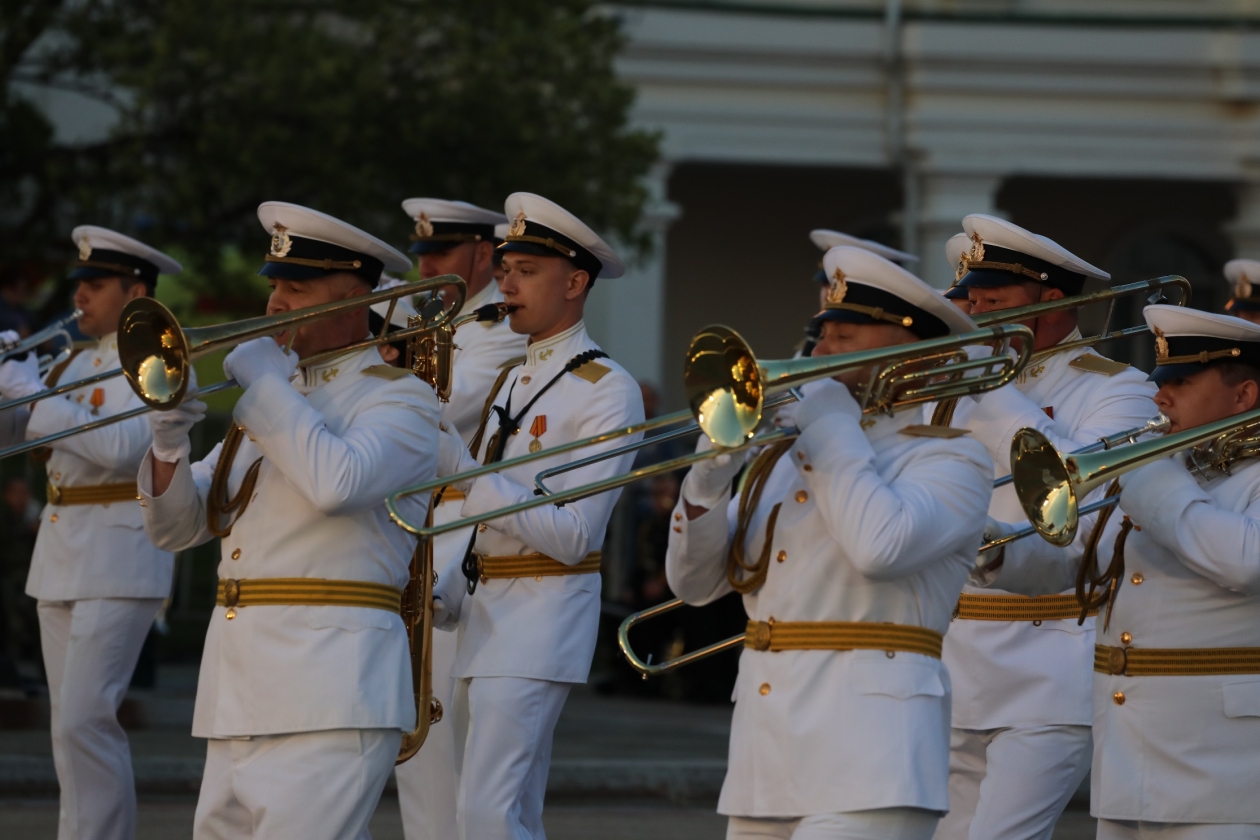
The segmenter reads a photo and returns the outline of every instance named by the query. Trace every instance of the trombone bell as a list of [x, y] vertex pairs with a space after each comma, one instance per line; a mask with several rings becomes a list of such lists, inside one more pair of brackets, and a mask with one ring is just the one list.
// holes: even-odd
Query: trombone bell
[[160, 410], [176, 406], [183, 400], [189, 383], [190, 351], [184, 334], [170, 310], [153, 298], [143, 297], [129, 303], [119, 326], [118, 344], [121, 367], [132, 388], [147, 406]]
[[689, 405], [700, 427], [716, 446], [726, 448], [736, 446], [751, 438], [761, 421], [765, 392], [760, 366], [747, 342], [733, 330], [721, 325], [712, 325], [699, 332], [692, 340], [685, 360], [684, 379]]
[[1079, 478], [1074, 472], [1075, 458], [1064, 459], [1055, 447], [1043, 434], [1032, 428], [1025, 428], [1016, 433], [1011, 445], [1012, 484], [1029, 521], [1046, 540], [1057, 546], [1067, 546], [1074, 539], [1079, 523], [1079, 512], [1077, 489]]

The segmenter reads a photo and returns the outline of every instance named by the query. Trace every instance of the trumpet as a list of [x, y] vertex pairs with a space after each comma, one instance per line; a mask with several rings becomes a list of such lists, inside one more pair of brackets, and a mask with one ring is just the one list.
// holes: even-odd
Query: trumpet
[[51, 323], [26, 338], [0, 350], [0, 363], [35, 350], [42, 344], [59, 337], [64, 339], [64, 347], [54, 355], [47, 355], [39, 357], [39, 370], [42, 375], [53, 367], [68, 358], [72, 351], [73, 339], [68, 330], [69, 325], [82, 316], [82, 311], [76, 308], [72, 313]]
[[1016, 493], [1031, 524], [1044, 539], [1057, 546], [1067, 546], [1075, 537], [1081, 516], [1088, 510], [1115, 504], [1119, 496], [1111, 496], [1090, 506], [1081, 507], [1078, 501], [1092, 490], [1123, 474], [1183, 450], [1191, 449], [1188, 467], [1198, 474], [1227, 473], [1234, 462], [1260, 454], [1260, 408], [1176, 433], [1098, 453], [1083, 455], [1061, 454], [1043, 434], [1031, 428], [1020, 429], [1011, 443], [1012, 472]]
[[[197, 358], [256, 337], [293, 330], [302, 323], [445, 286], [457, 287], [456, 307], [462, 305], [466, 286], [457, 275], [445, 275], [428, 280], [271, 316], [262, 316], [215, 326], [181, 329], [172, 312], [153, 298], [139, 298], [127, 304], [119, 320], [118, 343], [121, 367], [4, 404], [0, 409], [22, 405], [122, 375], [146, 405], [0, 450], [0, 460], [65, 438], [149, 413], [174, 408], [185, 398], [191, 376], [191, 362]], [[451, 322], [455, 307], [441, 314], [436, 323], [430, 322], [389, 334], [387, 328], [374, 337], [314, 355], [302, 361], [308, 365], [317, 365], [353, 352], [406, 339]], [[198, 391], [204, 397], [237, 385], [231, 378]]]
[[[394, 523], [425, 539], [548, 504], [559, 505], [596, 495], [714, 457], [797, 437], [798, 431], [779, 430], [755, 436], [770, 394], [853, 370], [871, 369], [860, 396], [865, 413], [890, 413], [944, 397], [972, 394], [1000, 387], [1016, 377], [1030, 356], [1032, 332], [1022, 326], [1006, 325], [912, 343], [840, 355], [775, 361], [758, 361], [745, 341], [734, 331], [721, 325], [704, 328], [691, 340], [684, 375], [695, 424], [716, 444], [712, 450], [685, 455], [605, 479], [436, 526], [423, 527], [408, 522], [398, 509], [398, 502], [406, 497], [524, 463], [529, 456], [493, 464], [398, 491], [386, 500]], [[970, 359], [964, 348], [982, 344], [996, 345], [995, 355]], [[598, 436], [602, 442], [643, 429], [644, 424]], [[579, 441], [538, 454], [549, 458], [587, 442]], [[1024, 339], [1015, 358], [1005, 352], [1014, 338]]]

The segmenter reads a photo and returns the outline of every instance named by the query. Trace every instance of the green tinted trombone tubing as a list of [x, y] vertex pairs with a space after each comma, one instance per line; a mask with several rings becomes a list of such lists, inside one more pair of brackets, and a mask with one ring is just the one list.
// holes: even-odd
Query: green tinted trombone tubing
[[[398, 492], [386, 500], [391, 517], [399, 526], [423, 539], [462, 529], [485, 522], [508, 517], [544, 505], [558, 506], [613, 490], [659, 474], [670, 472], [719, 455], [738, 452], [751, 448], [795, 438], [800, 432], [794, 430], [781, 430], [755, 437], [735, 447], [693, 453], [671, 460], [651, 465], [601, 481], [559, 492], [551, 496], [541, 496], [476, 516], [458, 519], [451, 522], [426, 528], [418, 528], [406, 521], [397, 510], [396, 501], [409, 491]], [[469, 471], [465, 476], [471, 476], [474, 471]]]
[[122, 375], [123, 371], [120, 367], [109, 370], [67, 383], [61, 384], [50, 389], [42, 390], [34, 394], [0, 403], [0, 412], [30, 404], [46, 398], [57, 396]]
[[[1132, 283], [1078, 296], [1070, 296], [1054, 302], [1054, 307], [1048, 302], [1035, 303], [1024, 306], [982, 313], [970, 316], [973, 322], [982, 327], [1015, 322], [1056, 312], [1114, 299], [1133, 293], [1144, 291], [1161, 292], [1171, 287], [1177, 287], [1184, 294], [1180, 306], [1190, 302], [1190, 286], [1186, 278], [1176, 275], [1166, 275], [1158, 278]], [[1147, 329], [1143, 326], [1139, 331]]]
[[627, 617], [620, 626], [618, 632], [618, 645], [623, 655], [632, 667], [646, 680], [650, 676], [655, 676], [684, 666], [724, 651], [744, 646], [745, 634], [740, 634], [655, 665], [651, 663], [653, 655], [649, 654], [646, 661], [640, 659], [634, 654], [629, 638], [629, 631], [639, 623], [685, 606], [682, 600], [676, 598]]
[[[1038, 533], [1035, 527], [1031, 525], [982, 545], [978, 552], [982, 552], [1001, 547], [1013, 542]], [[1119, 500], [1119, 495], [1115, 495], [1081, 506], [1078, 510], [1078, 518], [1116, 504]]]
[[[1089, 454], [1104, 450], [1108, 450], [1119, 445], [1136, 443], [1138, 437], [1147, 434], [1162, 434], [1167, 432], [1170, 422], [1161, 411], [1153, 418], [1142, 426], [1099, 439], [1095, 442], [1067, 453], [1071, 456]], [[994, 489], [1010, 484], [1013, 480], [1013, 474], [1009, 474], [994, 481]]]
[[[148, 406], [142, 406], [131, 410], [109, 416], [59, 432], [47, 435], [39, 439], [0, 449], [0, 460], [15, 455], [24, 453], [62, 439], [141, 416], [155, 410]], [[237, 386], [236, 380], [227, 380], [207, 387], [193, 395], [198, 398]]]
[[[535, 476], [535, 487], [546, 496], [553, 495], [553, 491], [545, 486], [544, 480], [553, 476], [569, 472], [597, 463], [608, 460], [664, 442], [692, 435], [701, 431], [698, 425], [693, 422], [678, 430], [655, 436], [605, 452], [542, 471]], [[795, 388], [792, 392], [776, 395], [766, 400], [762, 412], [801, 399]]]

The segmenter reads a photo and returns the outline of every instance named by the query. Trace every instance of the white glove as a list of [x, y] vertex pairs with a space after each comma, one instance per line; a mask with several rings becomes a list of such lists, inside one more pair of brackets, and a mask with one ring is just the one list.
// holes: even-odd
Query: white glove
[[[471, 470], [480, 466], [471, 454], [461, 438], [453, 432], [443, 427], [440, 431], [437, 476], [442, 477], [451, 476]], [[451, 483], [451, 487], [464, 493], [469, 492], [476, 478]]]
[[[685, 477], [682, 487], [682, 493], [685, 500], [694, 505], [708, 509], [712, 509], [721, 503], [730, 489], [733, 480], [743, 466], [749, 454], [749, 450], [742, 450], [736, 453], [722, 454], [693, 464]], [[701, 434], [695, 452], [711, 451], [714, 447], [707, 435]]]
[[798, 427], [797, 416], [801, 402], [811, 394], [829, 387], [845, 387], [832, 379], [824, 379], [807, 382], [795, 389], [801, 395], [799, 400], [786, 403], [778, 409], [772, 421], [776, 428], [787, 429]]
[[13, 330], [0, 331], [0, 350], [8, 349], [14, 346], [21, 340], [19, 333]]
[[823, 416], [838, 414], [847, 414], [860, 421], [863, 411], [850, 392], [847, 386], [829, 379], [823, 387], [811, 388], [799, 406], [796, 417], [798, 426], [802, 431]]
[[29, 352], [24, 360], [11, 359], [0, 364], [0, 395], [7, 400], [19, 399], [40, 392], [44, 388], [39, 372], [39, 362], [35, 352]]
[[[991, 585], [996, 579], [1004, 558], [1005, 545], [978, 552], [976, 561], [969, 580], [972, 585], [981, 586]], [[1017, 526], [997, 520], [989, 516], [981, 539], [983, 544], [999, 539], [1018, 530]]]
[[191, 449], [189, 435], [190, 428], [205, 417], [207, 408], [205, 403], [196, 398], [194, 390], [175, 408], [165, 411], [153, 411], [148, 414], [153, 440], [152, 448], [154, 456], [157, 460], [168, 463], [175, 463], [189, 457]]
[[270, 337], [262, 337], [242, 343], [232, 350], [224, 360], [224, 372], [227, 377], [235, 379], [242, 390], [247, 390], [251, 384], [269, 373], [276, 373], [283, 381], [288, 381], [296, 371], [299, 361], [296, 353], [287, 353]]

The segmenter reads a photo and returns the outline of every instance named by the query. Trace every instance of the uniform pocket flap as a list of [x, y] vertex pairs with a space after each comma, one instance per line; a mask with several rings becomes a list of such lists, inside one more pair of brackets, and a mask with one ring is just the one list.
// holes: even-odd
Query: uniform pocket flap
[[1239, 681], [1223, 683], [1224, 711], [1226, 717], [1232, 718], [1252, 716], [1260, 717], [1260, 680], [1251, 679]]
[[856, 692], [861, 694], [890, 696], [899, 699], [907, 699], [914, 696], [942, 697], [945, 691], [939, 672], [940, 665], [913, 661], [910, 654], [898, 654], [895, 658], [880, 660], [859, 660], [854, 663], [851, 672]]
[[361, 607], [322, 606], [309, 608], [310, 615], [305, 624], [313, 630], [333, 628], [354, 632], [370, 629], [390, 630], [396, 626], [401, 626], [401, 618], [396, 614], [380, 609]]

